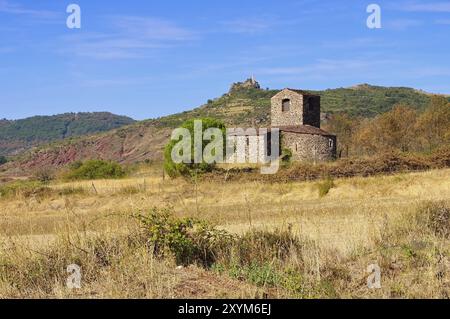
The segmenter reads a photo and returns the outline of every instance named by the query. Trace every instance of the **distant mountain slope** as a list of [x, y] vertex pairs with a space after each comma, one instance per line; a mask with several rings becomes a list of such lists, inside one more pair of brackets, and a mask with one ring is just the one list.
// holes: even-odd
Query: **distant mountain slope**
[[96, 113], [68, 113], [51, 116], [36, 116], [24, 119], [16, 120], [0, 120], [0, 155], [13, 155], [37, 145], [76, 136], [88, 135], [106, 131], [136, 122], [128, 117], [116, 115], [105, 112], [98, 112]]
[[[279, 90], [263, 90], [247, 85], [245, 81], [242, 86], [234, 85], [231, 91], [216, 99], [210, 100], [205, 104], [193, 110], [160, 118], [138, 122], [128, 126], [111, 131], [87, 137], [81, 137], [40, 147], [21, 155], [14, 166], [25, 170], [31, 170], [45, 165], [59, 167], [76, 160], [82, 160], [90, 158], [99, 158], [128, 163], [147, 159], [158, 160], [162, 158], [163, 147], [169, 139], [172, 129], [179, 126], [186, 119], [202, 117], [212, 117], [223, 120], [228, 126], [247, 127], [252, 125], [263, 126], [270, 126], [270, 99]], [[421, 111], [429, 103], [431, 95], [408, 88], [394, 88], [361, 85], [351, 88], [332, 89], [323, 91], [311, 91], [322, 96], [322, 111], [328, 113], [344, 112], [350, 114], [371, 117], [389, 110], [398, 103], [403, 103]]]

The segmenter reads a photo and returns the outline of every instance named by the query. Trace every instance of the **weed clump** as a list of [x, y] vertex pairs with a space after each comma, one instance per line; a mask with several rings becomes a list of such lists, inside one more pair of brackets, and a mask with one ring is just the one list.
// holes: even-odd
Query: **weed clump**
[[235, 259], [242, 265], [250, 265], [256, 262], [260, 264], [273, 261], [274, 259], [284, 261], [291, 255], [291, 252], [300, 253], [303, 246], [299, 239], [293, 235], [291, 231], [287, 230], [276, 230], [272, 232], [260, 230], [253, 230], [243, 235], [238, 238], [235, 247]]
[[426, 225], [426, 227], [436, 235], [446, 238], [450, 238], [450, 206], [447, 202], [443, 201], [436, 202], [428, 202], [422, 205], [418, 210], [417, 217], [420, 221]]
[[327, 177], [323, 182], [317, 184], [318, 189], [319, 193], [319, 197], [321, 198], [327, 195], [332, 188], [336, 186], [335, 185], [333, 180], [331, 177]]

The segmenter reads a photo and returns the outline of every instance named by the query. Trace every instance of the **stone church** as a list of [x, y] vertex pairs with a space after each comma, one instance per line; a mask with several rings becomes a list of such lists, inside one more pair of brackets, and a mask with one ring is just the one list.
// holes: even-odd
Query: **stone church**
[[[336, 135], [327, 132], [321, 129], [321, 113], [320, 96], [311, 94], [304, 91], [291, 89], [285, 89], [271, 98], [271, 129], [278, 128], [280, 133], [279, 137], [280, 155], [284, 149], [289, 149], [292, 154], [291, 160], [296, 161], [308, 161], [313, 162], [330, 161], [336, 158], [336, 144], [337, 140]], [[272, 135], [269, 128], [267, 135], [260, 135], [257, 130], [251, 130], [228, 133], [228, 138], [234, 138], [233, 144], [238, 145], [236, 152], [229, 160], [235, 160], [236, 158], [249, 159], [249, 163], [256, 163], [258, 155], [262, 150], [266, 155], [271, 153]]]
[[304, 91], [291, 89], [285, 89], [271, 98], [271, 128], [280, 128], [281, 138], [281, 148], [291, 149], [293, 161], [328, 161], [336, 158], [336, 144], [337, 140], [336, 135], [327, 132], [321, 129], [321, 105], [320, 96], [310, 94]]

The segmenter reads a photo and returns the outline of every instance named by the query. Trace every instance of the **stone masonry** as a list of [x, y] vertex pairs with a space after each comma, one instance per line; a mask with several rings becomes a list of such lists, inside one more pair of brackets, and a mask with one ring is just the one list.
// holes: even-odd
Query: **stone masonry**
[[[298, 90], [285, 89], [271, 98], [271, 119], [272, 127], [307, 125], [314, 126], [320, 128], [320, 96], [308, 94], [308, 93]], [[289, 104], [289, 110], [283, 110], [283, 103]]]
[[[271, 127], [280, 129], [280, 145], [281, 149], [289, 149], [292, 153], [292, 161], [309, 161], [313, 162], [330, 161], [336, 159], [337, 139], [336, 135], [326, 132], [320, 128], [321, 112], [320, 97], [301, 90], [285, 89], [271, 98]], [[239, 158], [246, 158], [250, 162], [256, 161], [257, 154], [269, 148], [265, 141], [270, 141], [270, 134], [267, 138], [261, 137], [257, 138], [257, 134], [240, 133], [242, 134], [231, 134], [229, 138], [233, 137], [236, 138], [237, 145], [242, 146], [237, 148], [236, 156]]]

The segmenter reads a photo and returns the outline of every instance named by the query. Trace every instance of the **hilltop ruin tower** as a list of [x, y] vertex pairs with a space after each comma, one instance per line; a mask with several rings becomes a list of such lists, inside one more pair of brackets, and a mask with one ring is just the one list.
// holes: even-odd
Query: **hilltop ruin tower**
[[321, 111], [320, 96], [311, 94], [304, 91], [291, 89], [285, 89], [271, 98], [271, 128], [279, 128], [281, 135], [281, 149], [287, 148], [291, 150], [292, 154], [292, 160], [297, 161], [328, 161], [336, 158], [336, 144], [337, 140], [336, 135], [326, 132], [320, 128]]

